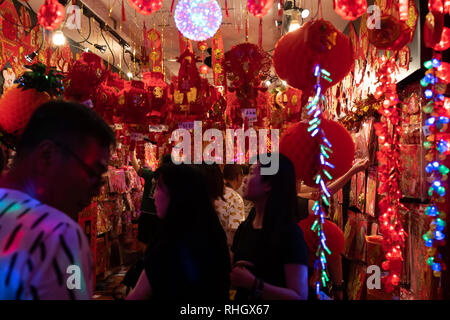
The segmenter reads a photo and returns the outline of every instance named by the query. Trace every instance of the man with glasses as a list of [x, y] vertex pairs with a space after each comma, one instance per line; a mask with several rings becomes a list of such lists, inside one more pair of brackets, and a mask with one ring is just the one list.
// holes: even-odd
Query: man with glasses
[[0, 181], [0, 299], [92, 299], [94, 268], [88, 240], [77, 222], [78, 213], [90, 204], [93, 197], [97, 196], [104, 181], [103, 176], [107, 172], [111, 149], [115, 144], [115, 136], [110, 127], [91, 109], [81, 104], [58, 101], [52, 101], [39, 107], [30, 120], [17, 146], [17, 151], [10, 171]]

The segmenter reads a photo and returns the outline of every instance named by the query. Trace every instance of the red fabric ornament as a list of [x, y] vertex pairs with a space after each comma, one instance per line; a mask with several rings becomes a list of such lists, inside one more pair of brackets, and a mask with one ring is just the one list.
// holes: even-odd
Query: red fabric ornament
[[70, 67], [65, 79], [65, 89], [64, 94], [65, 98], [81, 102], [84, 102], [89, 99], [93, 100], [96, 92], [100, 85], [108, 77], [108, 73], [105, 69], [102, 59], [94, 53], [88, 52], [83, 52], [80, 59], [78, 60]]
[[107, 84], [102, 84], [97, 91], [93, 100], [94, 109], [103, 119], [109, 123], [113, 123], [113, 116], [115, 113], [117, 106], [117, 91], [113, 88], [106, 85]]
[[450, 28], [444, 27], [442, 33], [440, 41], [432, 48], [436, 51], [444, 51], [449, 49], [450, 47]]
[[363, 15], [367, 10], [367, 0], [334, 0], [333, 4], [335, 12], [340, 15], [343, 19], [351, 21], [355, 20], [359, 17]]
[[291, 86], [303, 91], [305, 100], [314, 93], [314, 86], [316, 81], [314, 75], [314, 68], [318, 63], [324, 69], [331, 73], [332, 82], [321, 79], [322, 92], [341, 81], [348, 73], [352, 69], [354, 62], [354, 54], [352, 45], [350, 39], [345, 35], [334, 27], [330, 22], [323, 20], [316, 20], [308, 22], [299, 29], [288, 33], [280, 39], [276, 45], [273, 57], [273, 64], [279, 78], [284, 80]]
[[198, 42], [197, 46], [200, 51], [204, 51], [208, 49], [208, 43], [205, 41], [202, 41]]
[[255, 16], [256, 17], [262, 17], [266, 15], [269, 11], [273, 5], [273, 0], [248, 0], [247, 6], [249, 13]]
[[162, 8], [163, 2], [162, 0], [128, 0], [129, 4], [139, 13], [145, 15], [150, 15], [156, 12]]
[[441, 65], [437, 70], [436, 76], [443, 82], [447, 84], [450, 83], [450, 64], [446, 62], [441, 62]]
[[[309, 126], [307, 121], [302, 121], [293, 125], [286, 130], [281, 139], [280, 146], [280, 152], [288, 157], [294, 163], [297, 179], [303, 180], [305, 184], [311, 187], [316, 187], [314, 179], [319, 169], [319, 163], [316, 155], [320, 153], [320, 140], [317, 136], [313, 138], [307, 130]], [[330, 159], [326, 160], [336, 166], [328, 171], [334, 179], [337, 179], [351, 168], [354, 157], [355, 149], [355, 145], [351, 136], [345, 128], [337, 122], [325, 119], [321, 119], [321, 124], [327, 138], [332, 145], [333, 153], [330, 154]], [[326, 177], [322, 178], [327, 181]]]
[[[323, 225], [323, 230], [327, 239], [326, 243], [331, 252], [331, 254], [327, 256], [327, 260], [333, 261], [340, 257], [344, 250], [345, 242], [344, 234], [342, 230], [334, 223], [326, 219]], [[315, 221], [316, 217], [314, 215], [310, 215], [306, 218], [298, 223], [303, 232], [304, 238], [310, 252], [309, 256], [308, 263], [310, 267], [314, 267], [314, 264], [316, 257], [313, 253], [317, 250], [319, 240], [316, 233], [311, 230], [311, 228]]]
[[148, 72], [143, 74], [143, 80], [146, 86], [148, 93], [149, 101], [151, 108], [150, 114], [147, 114], [150, 123], [159, 124], [165, 115], [164, 109], [165, 109], [166, 102], [168, 99], [168, 86], [164, 79], [164, 74], [157, 72]]
[[405, 22], [400, 21], [400, 20], [389, 15], [381, 17], [381, 28], [379, 29], [376, 28], [368, 30], [368, 36], [369, 42], [377, 48], [381, 50], [399, 50], [411, 41], [414, 34]]
[[450, 0], [429, 0], [428, 3], [428, 7], [430, 11], [434, 13], [437, 12], [441, 13], [442, 14], [450, 13]]
[[144, 82], [132, 80], [129, 87], [122, 90], [118, 95], [118, 113], [125, 123], [132, 124], [146, 124], [147, 120], [146, 116], [150, 111], [150, 106], [147, 91], [145, 90], [145, 86]]
[[440, 42], [442, 35], [444, 27], [444, 14], [437, 12], [429, 12], [426, 17], [426, 20], [424, 26], [424, 42], [427, 47], [432, 48]]
[[53, 30], [57, 29], [64, 19], [65, 15], [65, 10], [63, 5], [56, 0], [46, 0], [44, 4], [40, 8], [38, 12], [38, 23], [48, 30]]

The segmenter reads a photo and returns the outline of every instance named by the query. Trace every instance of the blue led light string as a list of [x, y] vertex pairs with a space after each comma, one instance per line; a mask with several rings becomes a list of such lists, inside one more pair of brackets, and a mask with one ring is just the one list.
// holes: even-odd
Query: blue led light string
[[328, 161], [332, 152], [332, 145], [327, 139], [324, 131], [321, 126], [321, 120], [322, 116], [321, 103], [325, 100], [320, 83], [321, 79], [331, 82], [330, 73], [323, 69], [319, 65], [315, 65], [314, 74], [316, 81], [315, 85], [316, 93], [314, 97], [307, 107], [308, 113], [311, 117], [307, 131], [310, 133], [311, 137], [318, 137], [320, 142], [320, 151], [318, 156], [320, 164], [319, 171], [315, 178], [315, 182], [319, 190], [319, 199], [314, 203], [313, 210], [315, 217], [315, 221], [310, 229], [316, 233], [319, 240], [317, 249], [315, 253], [316, 257], [314, 268], [314, 274], [319, 276], [315, 284], [316, 294], [320, 298], [321, 289], [326, 287], [329, 281], [329, 277], [327, 271], [327, 263], [326, 254], [332, 254], [326, 244], [326, 238], [323, 227], [325, 222], [325, 212], [322, 203], [325, 203], [328, 207], [331, 196], [323, 177], [327, 177], [331, 181], [332, 177], [328, 171], [335, 166]]
[[439, 209], [441, 204], [446, 201], [443, 197], [446, 195], [445, 181], [447, 181], [449, 170], [443, 163], [445, 159], [445, 154], [449, 148], [448, 142], [443, 139], [438, 139], [438, 132], [446, 132], [446, 126], [449, 122], [449, 118], [441, 114], [445, 114], [444, 105], [444, 95], [435, 91], [439, 80], [436, 74], [437, 69], [441, 66], [441, 60], [435, 58], [423, 64], [428, 70], [425, 76], [421, 81], [421, 85], [426, 88], [424, 94], [429, 101], [423, 111], [429, 116], [424, 124], [428, 127], [430, 134], [424, 144], [425, 149], [429, 151], [426, 158], [428, 162], [425, 169], [432, 181], [428, 194], [431, 198], [431, 202], [425, 210], [426, 215], [430, 217], [430, 226], [428, 232], [423, 237], [427, 251], [427, 264], [432, 268], [434, 277], [440, 277], [442, 270], [445, 270], [445, 265], [439, 252], [438, 247], [443, 246], [445, 240], [446, 214], [445, 210]]

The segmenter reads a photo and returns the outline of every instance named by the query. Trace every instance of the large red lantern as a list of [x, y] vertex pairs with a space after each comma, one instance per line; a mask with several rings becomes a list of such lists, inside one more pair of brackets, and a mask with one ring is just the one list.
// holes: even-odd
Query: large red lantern
[[266, 15], [273, 5], [273, 0], [248, 0], [247, 6], [248, 8], [249, 13], [250, 13], [256, 17], [262, 17]]
[[444, 27], [444, 14], [437, 12], [429, 12], [426, 17], [424, 28], [424, 42], [427, 47], [432, 48], [440, 42], [442, 34]]
[[444, 27], [442, 33], [440, 41], [433, 47], [434, 50], [439, 51], [444, 51], [450, 48], [450, 28]]
[[317, 20], [308, 22], [299, 29], [288, 33], [280, 39], [276, 45], [273, 57], [273, 64], [279, 78], [284, 80], [292, 87], [302, 90], [306, 99], [313, 94], [313, 91], [316, 80], [314, 76], [314, 69], [317, 64], [330, 73], [331, 82], [322, 78], [321, 85], [324, 93], [330, 87], [341, 81], [350, 71], [354, 63], [354, 54], [352, 45], [350, 39], [345, 35], [334, 27], [330, 22], [323, 20]]
[[63, 21], [65, 16], [65, 10], [63, 5], [56, 0], [46, 0], [44, 4], [40, 8], [38, 12], [38, 23], [48, 30], [54, 30], [58, 28]]
[[161, 8], [163, 4], [163, 0], [128, 0], [129, 4], [139, 13], [145, 15], [150, 15], [156, 12]]
[[363, 15], [367, 10], [367, 0], [334, 0], [333, 4], [335, 12], [340, 15], [343, 19], [352, 21]]
[[[295, 124], [288, 128], [281, 138], [280, 147], [280, 152], [288, 157], [293, 163], [295, 167], [297, 179], [303, 180], [305, 184], [311, 187], [316, 187], [314, 179], [319, 169], [319, 164], [318, 155], [320, 152], [321, 139], [317, 136], [313, 138], [307, 130], [309, 126], [307, 121], [303, 121]], [[325, 119], [321, 119], [321, 125], [327, 138], [332, 145], [333, 152], [327, 161], [335, 165], [335, 169], [330, 169], [331, 176], [335, 179], [339, 178], [351, 168], [354, 157], [355, 149], [355, 145], [351, 136], [345, 128], [337, 122]], [[327, 177], [323, 177], [326, 181]]]

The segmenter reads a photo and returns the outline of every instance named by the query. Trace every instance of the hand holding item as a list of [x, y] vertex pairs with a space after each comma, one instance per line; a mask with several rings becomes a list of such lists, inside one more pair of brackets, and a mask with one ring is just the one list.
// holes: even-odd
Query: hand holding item
[[230, 279], [233, 286], [249, 289], [252, 289], [253, 285], [255, 281], [255, 276], [245, 267], [251, 267], [254, 265], [249, 262], [245, 261], [239, 261], [234, 266], [230, 275]]
[[370, 162], [368, 158], [363, 158], [365, 159], [358, 159], [353, 166], [356, 170], [356, 172], [363, 171], [369, 167]]

